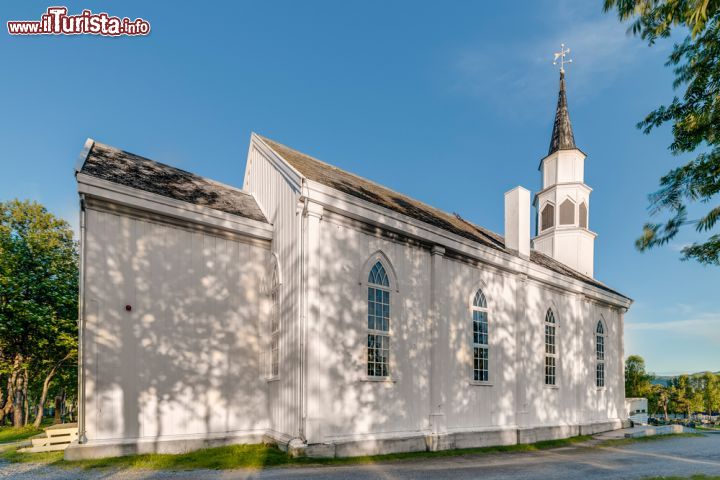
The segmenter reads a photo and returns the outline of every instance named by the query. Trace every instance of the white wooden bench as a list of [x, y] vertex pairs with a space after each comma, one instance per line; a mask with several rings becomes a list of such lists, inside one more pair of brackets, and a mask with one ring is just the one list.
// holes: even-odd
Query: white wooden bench
[[77, 440], [78, 436], [78, 428], [77, 423], [70, 423], [66, 424], [60, 424], [54, 425], [45, 429], [44, 433], [35, 436], [30, 438], [30, 443], [25, 446], [18, 449], [19, 452], [35, 453], [64, 450], [72, 442]]

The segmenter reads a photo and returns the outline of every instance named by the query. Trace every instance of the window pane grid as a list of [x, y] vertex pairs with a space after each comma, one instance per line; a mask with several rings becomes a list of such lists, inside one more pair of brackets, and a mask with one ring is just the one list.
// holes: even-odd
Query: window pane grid
[[596, 386], [599, 388], [605, 386], [604, 351], [604, 328], [602, 322], [598, 321], [596, 328]]
[[389, 280], [385, 270], [381, 262], [377, 261], [371, 270], [368, 277], [368, 283], [382, 286], [389, 287]]
[[389, 332], [389, 323], [390, 307], [389, 302], [390, 296], [390, 292], [373, 287], [368, 287], [368, 315], [367, 328], [370, 330], [375, 330], [385, 332]]
[[367, 372], [368, 376], [387, 377], [389, 370], [389, 353], [390, 339], [388, 335], [370, 333], [368, 336], [368, 368]]
[[489, 381], [489, 332], [488, 323], [487, 300], [482, 290], [478, 290], [474, 296], [471, 314], [472, 318], [472, 337], [473, 359], [473, 381], [485, 382]]
[[474, 352], [473, 356], [474, 360], [474, 380], [477, 381], [487, 382], [489, 379], [488, 356], [488, 347], [474, 347]]
[[546, 312], [544, 329], [545, 339], [545, 384], [552, 386], [556, 385], [557, 377], [557, 366], [556, 331], [556, 324], [554, 315], [551, 309]]
[[556, 358], [551, 356], [545, 356], [545, 385], [556, 385]]
[[367, 375], [373, 377], [389, 377], [389, 361], [390, 339], [389, 331], [390, 309], [390, 302], [389, 279], [383, 264], [378, 261], [373, 266], [368, 276], [368, 289], [367, 300], [368, 304], [367, 317]]

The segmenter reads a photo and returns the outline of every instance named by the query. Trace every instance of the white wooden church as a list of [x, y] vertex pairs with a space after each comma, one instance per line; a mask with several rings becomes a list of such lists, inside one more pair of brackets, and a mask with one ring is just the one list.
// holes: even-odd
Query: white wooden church
[[300, 455], [341, 456], [524, 443], [615, 429], [625, 422], [623, 364], [623, 317], [632, 300], [593, 278], [594, 233], [590, 228], [590, 188], [584, 182], [584, 153], [576, 147], [568, 113], [563, 72], [549, 150], [540, 163], [542, 183], [533, 197], [538, 229], [531, 238], [531, 192], [519, 186], [505, 194], [505, 233], [500, 235], [257, 134], [251, 136], [242, 190], [88, 139], [75, 172], [81, 201], [81, 302], [79, 443], [65, 451], [68, 459], [146, 452], [176, 452], [223, 444], [271, 441]]

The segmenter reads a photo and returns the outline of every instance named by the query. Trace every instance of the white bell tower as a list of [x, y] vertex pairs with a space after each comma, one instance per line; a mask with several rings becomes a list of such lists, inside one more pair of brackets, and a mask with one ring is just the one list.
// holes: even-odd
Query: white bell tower
[[564, 63], [570, 63], [565, 57], [569, 50], [563, 46], [560, 53], [555, 54], [555, 59], [560, 61], [560, 82], [558, 102], [548, 155], [542, 159], [539, 168], [542, 180], [542, 189], [534, 196], [534, 205], [537, 212], [536, 235], [533, 240], [533, 248], [553, 258], [584, 275], [593, 278], [594, 252], [594, 241], [597, 234], [589, 230], [589, 199], [592, 189], [584, 183], [584, 163], [586, 155], [576, 147], [568, 112], [564, 76]]

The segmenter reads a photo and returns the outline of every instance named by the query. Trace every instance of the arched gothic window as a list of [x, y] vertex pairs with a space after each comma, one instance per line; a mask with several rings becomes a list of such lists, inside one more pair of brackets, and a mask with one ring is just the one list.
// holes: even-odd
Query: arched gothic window
[[473, 344], [473, 381], [484, 382], [489, 381], [489, 343], [488, 320], [488, 311], [486, 298], [481, 290], [477, 290], [473, 300], [472, 308]]
[[584, 202], [580, 204], [580, 228], [587, 228], [587, 206]]
[[545, 230], [554, 226], [554, 205], [549, 203], [543, 207], [541, 215], [541, 230]]
[[596, 328], [596, 387], [605, 387], [605, 358], [604, 354], [605, 340], [605, 333], [602, 321], [598, 321]]
[[563, 201], [560, 206], [560, 225], [575, 225], [575, 205], [573, 201], [568, 198]]
[[556, 386], [557, 353], [556, 342], [556, 322], [554, 314], [552, 310], [548, 309], [546, 313], [544, 325], [545, 339], [545, 385]]
[[383, 264], [378, 260], [373, 266], [368, 276], [367, 287], [368, 312], [367, 319], [367, 351], [368, 355], [367, 368], [367, 375], [371, 377], [389, 377], [390, 325], [390, 281]]
[[270, 379], [276, 379], [279, 375], [279, 357], [280, 321], [280, 288], [278, 266], [277, 262], [273, 262], [270, 287], [271, 305], [271, 310], [270, 333], [271, 337], [270, 352], [270, 366], [268, 374]]

